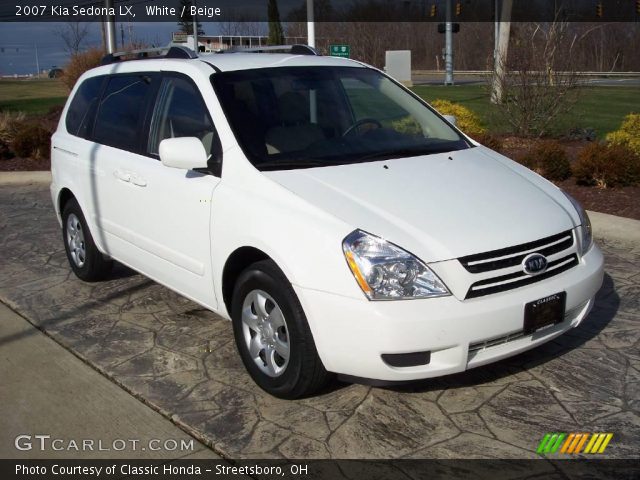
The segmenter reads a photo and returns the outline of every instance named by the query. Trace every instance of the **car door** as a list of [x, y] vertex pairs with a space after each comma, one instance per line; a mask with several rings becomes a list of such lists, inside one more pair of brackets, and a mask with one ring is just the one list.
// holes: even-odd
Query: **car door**
[[145, 121], [145, 112], [159, 81], [159, 75], [155, 73], [109, 75], [103, 89], [91, 134], [92, 145], [87, 157], [90, 182], [87, 194], [90, 200], [92, 221], [96, 228], [92, 233], [98, 243], [107, 254], [137, 269], [141, 269], [139, 261], [130, 261], [132, 250], [137, 244], [135, 230], [130, 231], [130, 221], [127, 217], [135, 215], [138, 209], [134, 202], [136, 196], [130, 176], [131, 169], [146, 160], [140, 153], [140, 134]]
[[[211, 196], [220, 179], [207, 172], [196, 172], [162, 166], [158, 156], [158, 146], [162, 139], [183, 136], [196, 136], [202, 140], [208, 153], [219, 144], [210, 115], [196, 86], [185, 76], [168, 74], [152, 78], [143, 101], [138, 102], [130, 98], [114, 102], [122, 110], [132, 110], [135, 104], [140, 110], [137, 121], [135, 146], [115, 152], [106, 146], [98, 156], [109, 168], [107, 184], [112, 186], [102, 204], [102, 224], [112, 256], [139, 271], [185, 295], [211, 308], [216, 308], [211, 269], [210, 248]], [[124, 88], [141, 88], [128, 85], [135, 80], [130, 79], [115, 88], [108, 87], [103, 99], [112, 93], [119, 96]], [[96, 139], [100, 138], [100, 111], [96, 123]], [[129, 105], [121, 105], [128, 99]]]

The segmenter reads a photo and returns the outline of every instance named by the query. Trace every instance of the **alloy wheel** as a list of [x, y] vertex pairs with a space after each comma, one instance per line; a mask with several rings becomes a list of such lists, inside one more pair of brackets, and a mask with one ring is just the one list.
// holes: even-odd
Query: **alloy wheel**
[[244, 340], [250, 356], [262, 372], [271, 377], [277, 377], [284, 373], [289, 362], [290, 352], [289, 334], [285, 318], [281, 309], [270, 295], [261, 290], [253, 290], [247, 294], [244, 300], [242, 310], [242, 328]]

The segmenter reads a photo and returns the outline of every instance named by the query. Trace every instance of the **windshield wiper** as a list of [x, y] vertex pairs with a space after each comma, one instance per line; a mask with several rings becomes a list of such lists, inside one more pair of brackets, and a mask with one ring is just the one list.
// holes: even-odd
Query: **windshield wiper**
[[443, 153], [459, 150], [459, 148], [450, 146], [440, 145], [439, 146], [412, 148], [404, 148], [389, 150], [374, 151], [361, 156], [348, 157], [344, 157], [339, 160], [333, 160], [310, 158], [288, 158], [278, 159], [256, 164], [257, 168], [262, 171], [275, 170], [285, 170], [344, 165], [391, 158], [415, 156]]
[[416, 156], [433, 154], [444, 153], [457, 150], [456, 148], [446, 147], [437, 147], [433, 148], [412, 148], [388, 150], [373, 152], [354, 159], [349, 163], [355, 163], [401, 157]]
[[256, 164], [256, 166], [260, 171], [277, 170], [283, 170], [296, 169], [309, 168], [339, 165], [339, 163], [316, 159], [308, 158], [310, 159], [287, 159], [273, 160]]

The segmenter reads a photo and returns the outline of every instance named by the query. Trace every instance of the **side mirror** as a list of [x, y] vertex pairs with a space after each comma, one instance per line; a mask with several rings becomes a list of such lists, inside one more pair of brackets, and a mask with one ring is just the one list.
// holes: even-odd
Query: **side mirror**
[[457, 125], [457, 121], [455, 116], [453, 115], [443, 115], [444, 118], [450, 123], [455, 126]]
[[208, 166], [208, 158], [203, 143], [197, 137], [179, 137], [161, 140], [159, 147], [159, 153], [160, 159], [163, 165], [169, 167], [189, 170], [200, 169], [206, 169]]

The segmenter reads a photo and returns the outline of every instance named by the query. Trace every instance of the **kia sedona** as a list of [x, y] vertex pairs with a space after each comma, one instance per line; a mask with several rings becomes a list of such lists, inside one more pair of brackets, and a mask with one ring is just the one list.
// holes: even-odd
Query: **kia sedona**
[[238, 352], [250, 376], [262, 389], [280, 398], [298, 398], [316, 393], [336, 374], [355, 382], [404, 382], [456, 373], [503, 359], [547, 342], [580, 324], [590, 311], [603, 279], [603, 255], [594, 243], [588, 215], [573, 198], [537, 174], [474, 141], [417, 96], [379, 70], [353, 60], [321, 56], [303, 45], [283, 51], [234, 51], [199, 55], [180, 47], [138, 61], [111, 54], [101, 66], [84, 73], [73, 89], [52, 139], [52, 197], [71, 269], [85, 282], [108, 278], [114, 259], [231, 321]]

